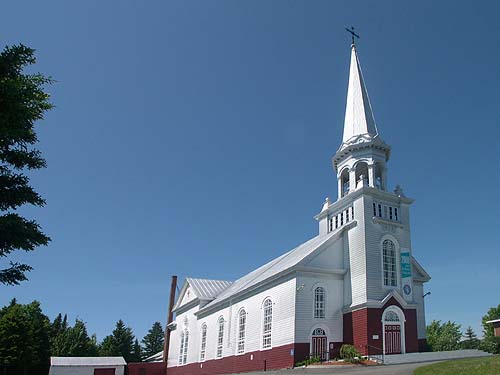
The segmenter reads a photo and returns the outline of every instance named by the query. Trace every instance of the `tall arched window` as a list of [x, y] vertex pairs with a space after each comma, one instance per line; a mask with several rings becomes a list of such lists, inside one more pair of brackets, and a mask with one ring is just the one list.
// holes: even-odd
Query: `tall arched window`
[[314, 291], [314, 318], [324, 318], [325, 316], [325, 291], [323, 287], [317, 287]]
[[224, 318], [221, 316], [218, 321], [218, 327], [217, 346], [216, 355], [217, 359], [222, 357], [223, 347], [224, 327]]
[[349, 182], [350, 184], [349, 175], [349, 171], [346, 167], [341, 173], [340, 177], [341, 183], [341, 197], [343, 197], [348, 194], [350, 190], [350, 187]]
[[188, 342], [189, 342], [189, 332], [185, 329], [181, 334], [180, 346], [179, 357], [179, 365], [182, 365], [187, 363]]
[[245, 343], [246, 321], [246, 311], [242, 308], [239, 313], [238, 320], [238, 338], [237, 353], [242, 354], [240, 353], [244, 353], [245, 347]]
[[394, 243], [391, 240], [387, 239], [383, 241], [382, 249], [383, 247], [383, 268], [384, 286], [397, 286], [396, 256], [396, 251]]
[[201, 333], [201, 337], [200, 354], [200, 359], [201, 361], [205, 360], [206, 351], [206, 347], [207, 329], [207, 325], [205, 324], [202, 325]]
[[271, 348], [272, 338], [272, 301], [269, 299], [265, 299], [263, 306], [263, 326], [262, 347], [263, 349], [267, 348]]

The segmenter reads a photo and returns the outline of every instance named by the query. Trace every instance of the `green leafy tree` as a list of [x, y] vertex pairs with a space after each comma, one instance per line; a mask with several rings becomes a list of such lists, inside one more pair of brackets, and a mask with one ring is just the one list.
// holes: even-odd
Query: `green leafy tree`
[[142, 361], [143, 355], [142, 349], [138, 339], [135, 339], [132, 350], [132, 354], [130, 360], [130, 362], [138, 362]]
[[164, 340], [164, 333], [160, 322], [155, 322], [152, 327], [144, 337], [142, 340], [143, 348], [144, 346], [143, 352], [145, 357], [151, 356], [163, 350]]
[[101, 356], [123, 356], [126, 362], [130, 362], [134, 359], [133, 354], [133, 346], [135, 337], [131, 328], [125, 326], [124, 322], [120, 319], [116, 324], [115, 328], [111, 335], [105, 337], [100, 347], [99, 352]]
[[[38, 141], [34, 127], [35, 121], [43, 119], [45, 113], [53, 107], [49, 100], [49, 94], [43, 90], [46, 85], [52, 83], [51, 79], [39, 73], [35, 74], [27, 74], [23, 73], [24, 68], [36, 62], [34, 50], [23, 45], [17, 45], [10, 47], [6, 47], [0, 55], [0, 258], [4, 259], [15, 250], [33, 251], [38, 246], [49, 244], [50, 238], [43, 233], [36, 221], [27, 219], [19, 215], [16, 211], [19, 207], [28, 204], [36, 206], [43, 206], [46, 202], [29, 184], [29, 178], [25, 175], [26, 170], [45, 168], [46, 164], [39, 151], [34, 146]], [[0, 268], [0, 283], [8, 285], [16, 285], [27, 279], [26, 274], [33, 268], [26, 264], [11, 261]]]
[[60, 333], [62, 325], [62, 315], [63, 314], [59, 313], [51, 324], [51, 328], [52, 336], [56, 336]]
[[477, 349], [480, 341], [478, 339], [472, 328], [469, 326], [466, 330], [465, 334], [464, 335], [465, 339], [461, 342], [461, 347], [464, 349]]
[[97, 347], [95, 339], [89, 338], [85, 324], [83, 321], [77, 319], [73, 327], [67, 328], [59, 333], [53, 340], [51, 347], [51, 355], [56, 356], [97, 356]]
[[67, 322], [67, 317], [66, 313], [63, 318], [61, 313], [59, 313], [51, 324], [51, 338], [54, 339], [60, 334], [64, 332], [68, 327]]
[[489, 338], [494, 337], [494, 329], [493, 324], [487, 322], [492, 320], [499, 319], [500, 319], [500, 303], [497, 307], [493, 307], [489, 309], [487, 313], [483, 316], [482, 321], [483, 331], [485, 339]]
[[459, 349], [459, 344], [462, 334], [460, 330], [461, 326], [454, 322], [449, 321], [442, 324], [440, 320], [433, 320], [430, 325], [427, 326], [427, 342], [429, 346], [432, 351], [444, 351], [455, 350]]
[[15, 299], [7, 306], [3, 307], [0, 311], [0, 368], [2, 368], [4, 374], [9, 373], [21, 373], [28, 374], [47, 373], [50, 355], [49, 350], [50, 345], [49, 338], [51, 328], [49, 318], [42, 313], [39, 302], [35, 301], [26, 305], [18, 304]]
[[114, 339], [112, 335], [107, 335], [103, 340], [99, 346], [99, 355], [102, 356], [120, 356], [121, 354], [115, 344]]
[[493, 337], [485, 338], [480, 344], [479, 348], [484, 351], [494, 354], [500, 354], [500, 337], [494, 337], [496, 336]]

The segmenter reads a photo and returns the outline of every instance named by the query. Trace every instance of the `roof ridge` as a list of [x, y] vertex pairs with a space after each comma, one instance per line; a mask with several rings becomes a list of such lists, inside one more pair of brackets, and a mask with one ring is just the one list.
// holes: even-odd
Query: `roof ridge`
[[[219, 294], [216, 298], [203, 308], [204, 309], [230, 299], [232, 296], [243, 292], [254, 285], [264, 282], [275, 275], [280, 273], [298, 264], [309, 255], [330, 239], [339, 233], [339, 229], [323, 235], [317, 235], [278, 257], [273, 259], [267, 263], [237, 279], [232, 285]], [[290, 258], [290, 256], [298, 252], [297, 260], [291, 257], [291, 265], [278, 266], [280, 263], [285, 262]], [[278, 268], [274, 274], [265, 275], [266, 273], [275, 267]]]

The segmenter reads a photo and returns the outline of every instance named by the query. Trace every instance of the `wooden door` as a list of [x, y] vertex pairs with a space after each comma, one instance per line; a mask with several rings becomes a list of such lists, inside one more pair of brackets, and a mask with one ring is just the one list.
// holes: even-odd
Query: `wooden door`
[[396, 325], [386, 324], [385, 327], [385, 354], [401, 354], [401, 330], [400, 325]]
[[327, 360], [327, 350], [328, 352], [327, 343], [327, 337], [325, 336], [313, 336], [312, 339], [312, 357], [319, 357], [322, 361]]

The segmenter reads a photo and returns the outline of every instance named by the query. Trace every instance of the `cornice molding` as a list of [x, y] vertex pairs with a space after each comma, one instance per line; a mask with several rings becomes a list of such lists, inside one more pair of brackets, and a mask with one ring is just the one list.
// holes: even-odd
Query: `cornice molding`
[[413, 203], [414, 199], [406, 197], [396, 195], [395, 193], [384, 191], [368, 186], [364, 186], [364, 187], [357, 189], [338, 200], [330, 204], [327, 209], [325, 209], [318, 214], [314, 216], [314, 219], [320, 220], [332, 213], [336, 213], [348, 207], [359, 197], [364, 194], [372, 196], [383, 200], [387, 202], [399, 204], [401, 203], [409, 205]]

